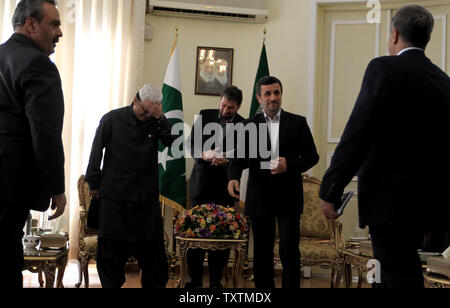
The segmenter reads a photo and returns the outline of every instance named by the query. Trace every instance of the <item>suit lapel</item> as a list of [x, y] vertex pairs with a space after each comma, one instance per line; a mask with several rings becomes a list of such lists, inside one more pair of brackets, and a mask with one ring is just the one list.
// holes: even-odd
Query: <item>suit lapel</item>
[[287, 135], [288, 137], [289, 122], [288, 124], [289, 119], [288, 114], [283, 110], [281, 110], [280, 120], [279, 135], [279, 139], [278, 145], [279, 143], [279, 149], [278, 153], [282, 156], [281, 153], [281, 149], [284, 149], [284, 142], [286, 138]]

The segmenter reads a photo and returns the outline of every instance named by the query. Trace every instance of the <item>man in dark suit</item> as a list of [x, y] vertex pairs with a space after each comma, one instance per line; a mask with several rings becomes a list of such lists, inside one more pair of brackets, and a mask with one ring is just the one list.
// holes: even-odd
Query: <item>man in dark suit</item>
[[[235, 124], [243, 122], [244, 118], [237, 113], [241, 106], [242, 102], [242, 91], [233, 85], [223, 92], [219, 109], [202, 110], [196, 123], [193, 128], [190, 138], [190, 150], [195, 159], [194, 167], [190, 179], [190, 190], [193, 206], [207, 204], [214, 204], [233, 207], [235, 201], [228, 193], [228, 159], [225, 157], [227, 152], [234, 150], [235, 144], [231, 148], [227, 148], [227, 131], [234, 134], [234, 130], [227, 130], [226, 124]], [[208, 251], [208, 258], [210, 277], [210, 288], [221, 288], [222, 286], [220, 282], [224, 268], [227, 264], [230, 252], [228, 249], [223, 251]], [[203, 267], [203, 263], [206, 251], [201, 249], [189, 250], [187, 256], [189, 270], [192, 281], [186, 284], [186, 288], [202, 287]], [[217, 143], [210, 149], [203, 149], [204, 145], [211, 138], [217, 138]], [[209, 125], [215, 125], [220, 128], [220, 132], [206, 133], [205, 128]], [[201, 138], [201, 143], [199, 140], [196, 142], [195, 138]], [[198, 129], [202, 129], [200, 133], [196, 134]], [[223, 135], [219, 136], [221, 132]], [[197, 153], [198, 157], [194, 154]]]
[[[243, 169], [249, 168], [249, 174], [246, 198], [245, 213], [250, 217], [254, 238], [254, 270], [255, 284], [257, 288], [274, 288], [274, 267], [275, 221], [278, 221], [280, 241], [280, 256], [283, 267], [283, 277], [282, 286], [289, 288], [298, 288], [300, 284], [300, 253], [299, 249], [300, 231], [300, 216], [303, 210], [303, 196], [302, 173], [307, 171], [315, 165], [319, 159], [311, 132], [304, 117], [281, 110], [283, 89], [281, 81], [274, 77], [264, 77], [259, 81], [257, 87], [258, 91], [257, 96], [264, 112], [244, 122], [246, 127], [255, 126], [258, 136], [246, 136], [246, 146], [245, 156], [230, 160], [228, 193], [238, 199], [239, 183]], [[267, 141], [262, 147], [279, 154], [272, 157], [271, 163], [260, 150], [253, 158], [248, 148], [261, 148], [261, 144], [257, 145], [252, 144], [258, 140]], [[269, 170], [266, 166], [269, 162], [271, 166]], [[237, 152], [241, 152], [238, 146]]]
[[60, 27], [60, 16], [53, 0], [22, 0], [17, 6], [13, 19], [14, 34], [6, 43], [0, 46], [0, 231], [2, 238], [2, 252], [0, 256], [0, 264], [2, 264], [2, 279], [0, 279], [0, 287], [22, 287], [23, 248], [21, 240], [23, 235], [22, 231], [30, 209], [44, 211], [48, 209], [51, 198], [52, 208], [57, 210], [49, 219], [55, 219], [64, 213], [66, 202], [64, 176], [64, 154], [61, 136], [63, 124], [64, 104], [59, 72], [49, 58], [62, 34]]
[[[125, 282], [124, 266], [131, 255], [135, 256], [142, 271], [141, 282], [143, 288], [164, 288], [168, 280], [168, 265], [165, 250], [161, 212], [159, 204], [158, 144], [160, 140], [169, 148], [175, 139], [171, 134], [171, 124], [163, 115], [161, 103], [162, 99], [161, 89], [146, 84], [137, 94], [132, 105], [109, 112], [102, 119], [96, 133], [85, 178], [91, 190], [92, 197], [100, 199], [97, 268], [103, 288], [120, 288]], [[103, 169], [100, 168], [103, 159]]]
[[441, 230], [450, 226], [450, 205], [444, 193], [450, 189], [450, 164], [447, 153], [438, 147], [447, 140], [450, 124], [450, 78], [426, 57], [424, 51], [430, 39], [434, 23], [433, 16], [423, 7], [413, 5], [401, 8], [393, 18], [389, 47], [390, 56], [373, 59], [367, 68], [360, 93], [329, 168], [325, 174], [320, 192], [324, 212], [328, 218], [335, 218], [334, 204], [341, 197], [345, 187], [358, 172], [359, 179], [358, 193], [360, 226], [369, 226], [375, 257], [381, 262], [381, 282], [386, 287], [423, 287], [422, 269], [417, 250], [421, 244], [424, 231]]

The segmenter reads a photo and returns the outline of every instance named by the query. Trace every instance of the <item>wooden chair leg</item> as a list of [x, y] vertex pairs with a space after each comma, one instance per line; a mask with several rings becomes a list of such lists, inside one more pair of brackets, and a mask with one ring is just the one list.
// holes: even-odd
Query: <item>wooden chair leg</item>
[[83, 275], [82, 260], [80, 259], [78, 259], [80, 266], [78, 267], [79, 271], [79, 277], [78, 282], [79, 283], [75, 284], [75, 288], [80, 288], [82, 284], [83, 279]]
[[88, 268], [89, 262], [87, 262], [89, 261], [85, 262], [83, 273], [84, 273], [85, 287], [85, 288], [89, 288], [89, 275]]
[[330, 286], [331, 288], [335, 288], [335, 281], [336, 271], [334, 267], [332, 267], [331, 272], [331, 286]]
[[339, 267], [336, 269], [337, 273], [335, 283], [335, 288], [339, 288], [341, 280], [343, 275], [342, 274], [343, 271], [342, 267]]

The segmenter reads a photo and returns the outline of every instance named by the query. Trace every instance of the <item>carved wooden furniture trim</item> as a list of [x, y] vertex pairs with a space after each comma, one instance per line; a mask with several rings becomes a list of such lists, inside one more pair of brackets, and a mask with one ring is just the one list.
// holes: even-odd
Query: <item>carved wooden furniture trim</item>
[[427, 270], [424, 270], [423, 275], [424, 275], [425, 287], [430, 288], [450, 288], [450, 277], [445, 276], [447, 275], [442, 275], [441, 273]]
[[43, 273], [45, 277], [45, 288], [54, 288], [55, 282], [56, 270], [58, 270], [58, 274], [56, 278], [56, 288], [64, 288], [63, 283], [63, 279], [66, 266], [67, 265], [68, 249], [60, 251], [46, 251], [36, 250], [36, 252], [29, 253], [25, 252], [24, 257], [24, 262], [25, 264], [23, 270], [27, 270], [33, 273], [38, 273], [39, 283], [42, 288], [44, 285], [44, 281], [42, 275]]
[[235, 254], [233, 265], [232, 277], [233, 287], [235, 288], [239, 288], [239, 281], [242, 270], [242, 265], [245, 263], [248, 241], [247, 239], [234, 240], [226, 239], [209, 239], [187, 238], [176, 236], [176, 244], [180, 259], [180, 276], [178, 284], [179, 287], [184, 288], [188, 274], [187, 261], [187, 251], [190, 249], [219, 250], [229, 249], [234, 250]]
[[81, 175], [78, 181], [79, 210], [78, 241], [79, 246], [78, 259], [80, 263], [79, 283], [75, 285], [78, 289], [81, 286], [83, 277], [84, 275], [85, 283], [85, 288], [89, 288], [89, 280], [88, 265], [90, 260], [92, 259], [96, 260], [97, 256], [96, 249], [92, 249], [97, 246], [97, 231], [87, 228], [87, 216], [91, 199], [89, 186], [85, 180], [84, 175]]
[[367, 272], [367, 263], [374, 257], [364, 255], [360, 253], [359, 248], [352, 249], [344, 249], [342, 252], [344, 256], [344, 283], [346, 288], [350, 288], [352, 281], [352, 267], [356, 268], [358, 272], [358, 279], [357, 288], [361, 288], [363, 279], [363, 274]]

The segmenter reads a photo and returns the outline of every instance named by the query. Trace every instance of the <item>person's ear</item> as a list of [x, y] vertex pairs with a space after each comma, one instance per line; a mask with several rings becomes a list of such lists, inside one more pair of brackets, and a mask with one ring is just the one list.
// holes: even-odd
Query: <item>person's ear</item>
[[27, 29], [30, 33], [34, 33], [35, 31], [35, 23], [38, 21], [32, 17], [28, 17], [25, 22], [25, 25]]
[[256, 96], [257, 99], [260, 104], [262, 103], [262, 99], [260, 95], [257, 93]]
[[399, 42], [399, 38], [400, 36], [398, 30], [395, 28], [393, 28], [392, 33], [392, 41], [395, 45], [396, 44]]

